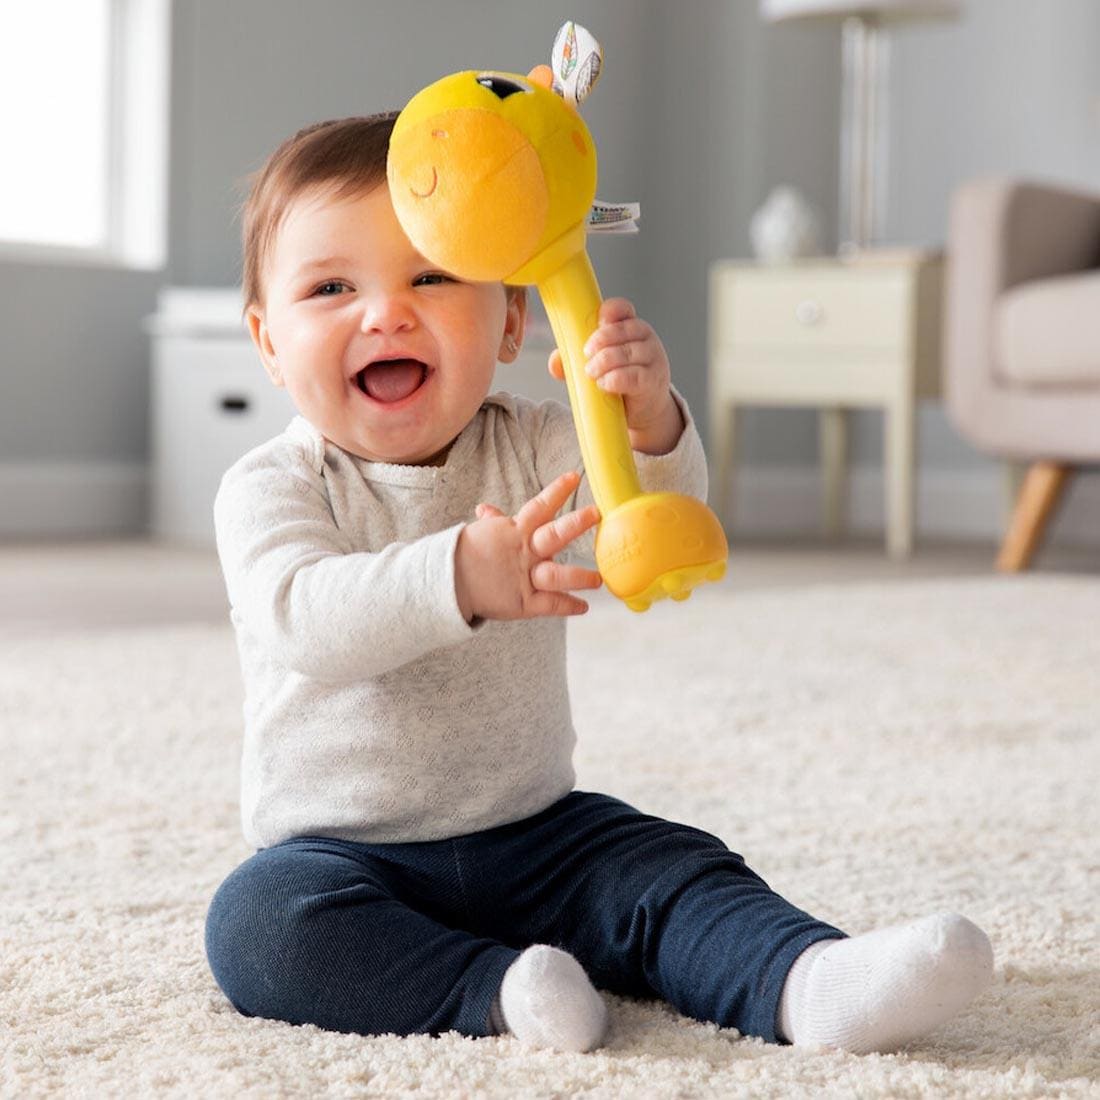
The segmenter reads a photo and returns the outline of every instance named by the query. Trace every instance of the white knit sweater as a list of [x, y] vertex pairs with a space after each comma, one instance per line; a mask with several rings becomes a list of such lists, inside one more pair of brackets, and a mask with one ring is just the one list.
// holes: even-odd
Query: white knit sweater
[[[443, 467], [397, 465], [360, 460], [327, 441], [300, 416], [279, 436], [242, 457], [224, 476], [215, 503], [217, 542], [232, 611], [245, 689], [241, 816], [248, 843], [263, 848], [293, 836], [322, 835], [375, 843], [435, 840], [489, 828], [535, 814], [572, 790], [574, 736], [567, 689], [564, 620], [489, 621], [472, 628], [459, 613], [454, 586], [454, 555], [459, 532], [483, 500], [511, 514], [559, 474], [582, 465], [570, 413], [564, 406], [492, 394], [454, 443]], [[701, 442], [682, 400], [687, 427], [670, 455], [635, 455], [643, 486], [705, 495], [706, 471]], [[568, 508], [591, 502], [586, 478]]]

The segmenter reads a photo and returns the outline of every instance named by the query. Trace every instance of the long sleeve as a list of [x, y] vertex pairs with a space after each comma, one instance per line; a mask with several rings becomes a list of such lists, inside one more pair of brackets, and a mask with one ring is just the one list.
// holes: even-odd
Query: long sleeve
[[285, 448], [259, 448], [233, 467], [223, 479], [214, 505], [217, 543], [235, 621], [254, 635], [276, 662], [323, 682], [346, 681], [384, 673], [438, 648], [464, 641], [474, 632], [459, 612], [454, 589], [454, 555], [461, 524], [406, 542], [393, 542], [376, 553], [354, 552], [346, 534], [336, 524], [325, 490], [323, 475], [303, 462], [292, 464]]

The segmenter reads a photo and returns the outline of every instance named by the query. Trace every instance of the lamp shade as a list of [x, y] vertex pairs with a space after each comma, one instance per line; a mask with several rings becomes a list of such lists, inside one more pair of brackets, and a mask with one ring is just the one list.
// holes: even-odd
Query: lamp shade
[[804, 18], [842, 18], [852, 16], [860, 16], [885, 20], [937, 19], [954, 17], [961, 13], [961, 0], [760, 0], [760, 14], [766, 21], [775, 22]]

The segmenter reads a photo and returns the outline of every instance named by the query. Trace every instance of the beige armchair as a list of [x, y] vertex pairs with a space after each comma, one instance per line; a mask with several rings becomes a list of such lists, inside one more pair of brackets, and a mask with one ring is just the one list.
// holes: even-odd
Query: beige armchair
[[998, 568], [1012, 572], [1027, 567], [1071, 475], [1078, 467], [1100, 463], [1100, 197], [1038, 184], [1000, 180], [978, 180], [962, 186], [951, 199], [944, 343], [944, 388], [948, 414], [960, 433], [981, 451], [1028, 466], [997, 561]]

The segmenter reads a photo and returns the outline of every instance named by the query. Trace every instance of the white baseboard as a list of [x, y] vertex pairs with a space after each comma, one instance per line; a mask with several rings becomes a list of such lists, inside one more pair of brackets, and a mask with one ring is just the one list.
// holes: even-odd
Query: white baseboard
[[[148, 530], [148, 468], [141, 463], [0, 463], [0, 538], [44, 538], [132, 536]], [[1006, 518], [1003, 475], [997, 466], [958, 472], [940, 469], [923, 471], [918, 479], [917, 532], [922, 536], [998, 542]], [[732, 514], [734, 531], [751, 535], [811, 535], [820, 529], [821, 475], [815, 467], [744, 467], [736, 476]], [[1048, 536], [1054, 544], [1100, 546], [1100, 473], [1087, 471], [1075, 477]], [[860, 466], [850, 472], [849, 523], [855, 533], [871, 534], [883, 531], [884, 493], [882, 473], [878, 467]]]
[[0, 538], [53, 538], [131, 536], [146, 531], [148, 523], [148, 469], [144, 463], [89, 462], [85, 463], [0, 463]]
[[[922, 471], [918, 478], [916, 529], [919, 536], [999, 543], [1009, 513], [1003, 469], [993, 465], [987, 469], [956, 471], [937, 469]], [[814, 467], [746, 467], [737, 472], [731, 500], [732, 531], [750, 535], [812, 535], [820, 530], [822, 489], [820, 472]], [[1051, 524], [1047, 537], [1053, 545], [1100, 546], [1100, 472], [1086, 471], [1075, 477]], [[883, 471], [876, 466], [853, 467], [849, 475], [849, 528], [856, 534], [874, 534], [884, 531], [885, 504]]]

